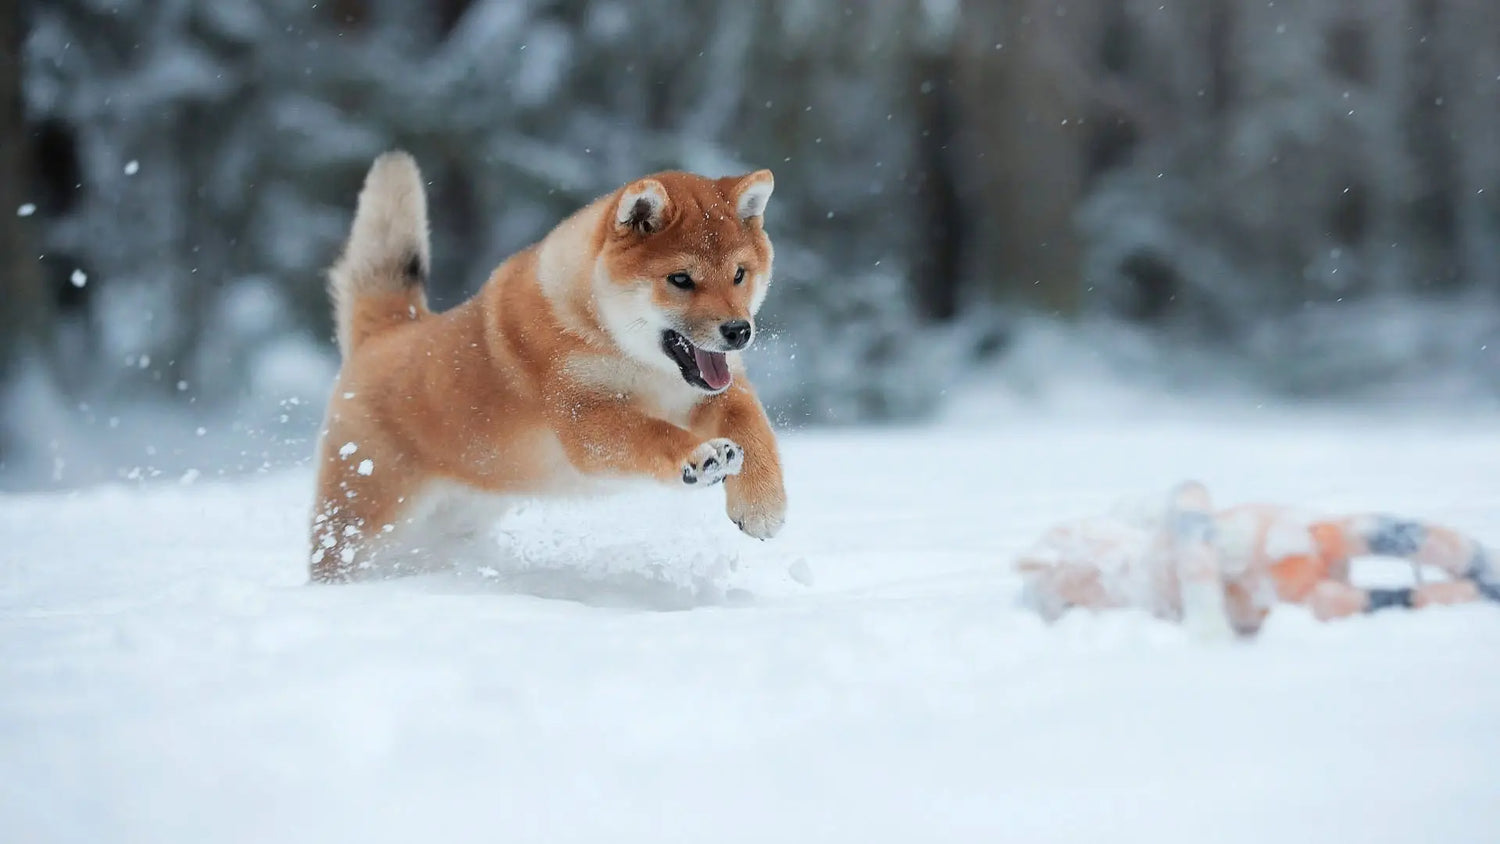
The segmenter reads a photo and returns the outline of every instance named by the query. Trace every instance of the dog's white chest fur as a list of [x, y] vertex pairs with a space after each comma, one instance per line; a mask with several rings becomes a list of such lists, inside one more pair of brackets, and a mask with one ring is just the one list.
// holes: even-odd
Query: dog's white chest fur
[[666, 373], [628, 359], [598, 355], [578, 354], [569, 361], [569, 370], [578, 381], [602, 392], [613, 393], [623, 399], [637, 402], [645, 413], [683, 427], [687, 426], [693, 409], [705, 398], [705, 394], [685, 384], [676, 372]]

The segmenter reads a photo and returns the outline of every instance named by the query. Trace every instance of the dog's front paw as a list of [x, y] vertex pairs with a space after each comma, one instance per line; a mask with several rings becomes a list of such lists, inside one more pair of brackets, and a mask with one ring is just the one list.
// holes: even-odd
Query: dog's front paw
[[709, 486], [721, 482], [727, 477], [739, 474], [744, 464], [744, 450], [734, 442], [726, 438], [716, 438], [703, 443], [695, 449], [682, 469], [682, 480], [684, 484]]
[[750, 502], [731, 496], [727, 503], [727, 515], [746, 535], [763, 540], [774, 537], [786, 523], [786, 502], [784, 496], [772, 501]]

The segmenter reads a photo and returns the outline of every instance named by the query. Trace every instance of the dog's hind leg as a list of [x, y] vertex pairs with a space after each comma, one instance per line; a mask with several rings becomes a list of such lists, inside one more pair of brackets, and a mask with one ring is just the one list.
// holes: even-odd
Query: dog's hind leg
[[345, 445], [339, 453], [328, 447], [319, 476], [311, 529], [310, 576], [314, 582], [341, 582], [354, 579], [373, 570], [380, 552], [391, 545], [392, 538], [418, 487], [410, 473], [402, 470], [399, 460], [385, 460], [348, 451]]

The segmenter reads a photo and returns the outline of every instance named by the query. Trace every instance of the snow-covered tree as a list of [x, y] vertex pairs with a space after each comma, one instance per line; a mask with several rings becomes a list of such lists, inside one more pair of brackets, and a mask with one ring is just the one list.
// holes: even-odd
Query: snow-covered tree
[[[45, 290], [27, 320], [54, 326], [53, 369], [73, 393], [212, 401], [293, 390], [302, 348], [330, 349], [321, 273], [338, 249], [362, 172], [377, 152], [399, 144], [417, 153], [432, 181], [436, 235], [435, 302], [449, 305], [475, 289], [498, 259], [536, 239], [576, 206], [647, 170], [677, 166], [716, 175], [770, 166], [779, 176], [770, 223], [780, 258], [759, 382], [787, 420], [851, 420], [925, 413], [977, 348], [1003, 338], [1022, 314], [1097, 315], [1140, 323], [1169, 342], [1219, 353], [1246, 377], [1305, 392], [1378, 383], [1424, 367], [1489, 373], [1500, 275], [1500, 10], [1484, 0], [1310, 0], [1302, 3], [1130, 0], [872, 0], [860, 3], [628, 0], [55, 0], [25, 3], [24, 67], [26, 162], [0, 161], [34, 174], [26, 185], [7, 180], [2, 197], [37, 210], [4, 225], [8, 291]], [[1402, 344], [1348, 326], [1398, 298], [1413, 301]]]

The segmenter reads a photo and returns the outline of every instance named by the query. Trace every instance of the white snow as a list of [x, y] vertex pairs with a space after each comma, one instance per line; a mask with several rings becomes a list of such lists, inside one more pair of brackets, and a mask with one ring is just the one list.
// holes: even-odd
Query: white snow
[[723, 516], [721, 492], [640, 490], [602, 501], [527, 505], [502, 526], [489, 559], [453, 573], [334, 588], [304, 585], [311, 476], [305, 469], [249, 480], [0, 497], [0, 819], [5, 841], [1016, 842], [1482, 842], [1500, 827], [1500, 607], [1477, 605], [1318, 624], [1302, 611], [1280, 610], [1257, 642], [1210, 646], [1140, 614], [1072, 615], [1051, 628], [1020, 608], [1008, 559], [1055, 521], [1103, 510], [1119, 498], [1197, 476], [1222, 499], [1271, 498], [1318, 508], [1380, 508], [1441, 520], [1500, 544], [1500, 454], [1492, 425], [1247, 417], [1189, 422], [1033, 421], [908, 432], [795, 434], [784, 441], [792, 505], [786, 532], [766, 544], [741, 537]]
[[131, 176], [135, 175], [139, 172], [140, 166], [137, 160], [132, 159], [125, 164], [123, 170], [126, 176]]
[[81, 269], [75, 268], [70, 275], [70, 283], [76, 288], [83, 288], [87, 283], [87, 274]]
[[33, 215], [37, 209], [36, 204], [27, 202], [21, 205], [17, 208], [17, 216], [22, 217], [28, 217]]
[[358, 448], [357, 444], [353, 442], [347, 442], [340, 447], [339, 452], [340, 457], [346, 458], [357, 452]]
[[374, 464], [372, 460], [368, 459], [364, 459], [357, 465], [357, 473], [363, 476], [368, 476], [372, 474], [374, 470]]

